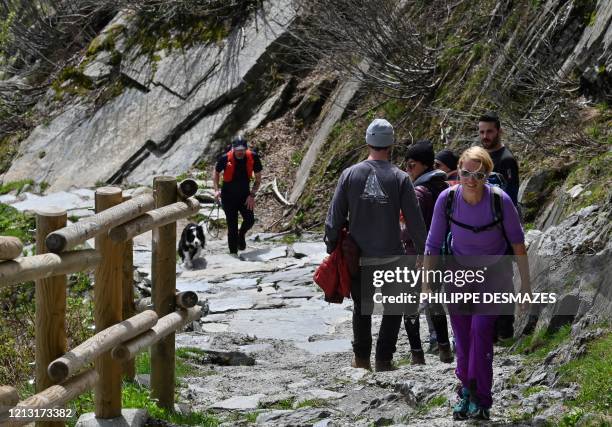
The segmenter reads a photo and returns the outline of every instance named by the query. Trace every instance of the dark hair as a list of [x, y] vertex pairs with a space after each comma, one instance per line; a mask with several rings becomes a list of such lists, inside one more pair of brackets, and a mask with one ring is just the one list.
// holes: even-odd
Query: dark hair
[[377, 147], [369, 145], [367, 146], [375, 151], [381, 151], [389, 149], [392, 146], [382, 147]]
[[499, 117], [497, 113], [495, 112], [489, 111], [491, 112], [487, 112], [480, 116], [479, 121], [480, 122], [490, 122], [495, 123], [497, 129], [500, 129], [501, 126]]

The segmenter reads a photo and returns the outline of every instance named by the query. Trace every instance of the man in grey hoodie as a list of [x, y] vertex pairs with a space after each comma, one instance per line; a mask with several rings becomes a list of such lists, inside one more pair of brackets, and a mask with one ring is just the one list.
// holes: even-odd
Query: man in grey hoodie
[[[349, 218], [348, 228], [350, 235], [359, 248], [362, 257], [389, 257], [405, 254], [400, 235], [399, 215], [401, 211], [406, 219], [406, 227], [418, 255], [423, 254], [426, 237], [426, 229], [411, 180], [408, 175], [390, 162], [391, 147], [395, 141], [393, 128], [389, 122], [383, 119], [376, 119], [367, 127], [366, 138], [369, 154], [367, 159], [344, 170], [337, 185], [327, 216], [325, 226], [325, 240], [329, 254], [336, 247], [341, 229], [345, 227]], [[353, 300], [353, 345], [354, 357], [352, 366], [370, 369], [370, 358], [372, 342], [371, 329], [371, 315], [362, 313], [362, 295], [361, 276], [352, 277], [351, 295]], [[375, 367], [377, 371], [393, 370], [391, 363], [396, 347], [402, 316], [384, 314], [382, 320], [376, 346]]]

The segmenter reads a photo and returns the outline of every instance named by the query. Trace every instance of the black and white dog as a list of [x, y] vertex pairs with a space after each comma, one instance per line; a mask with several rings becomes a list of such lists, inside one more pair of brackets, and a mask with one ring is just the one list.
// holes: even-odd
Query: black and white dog
[[190, 223], [183, 229], [178, 248], [178, 252], [183, 264], [183, 267], [190, 269], [193, 267], [193, 260], [199, 257], [205, 246], [205, 238], [204, 229], [201, 224]]

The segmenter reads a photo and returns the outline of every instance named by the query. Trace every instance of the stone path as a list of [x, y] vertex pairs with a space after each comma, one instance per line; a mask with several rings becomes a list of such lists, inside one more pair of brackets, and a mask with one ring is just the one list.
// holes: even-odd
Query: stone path
[[[213, 411], [229, 425], [255, 424], [280, 426], [297, 425], [329, 426], [336, 425], [391, 425], [440, 426], [453, 425], [450, 411], [455, 401], [454, 364], [442, 364], [435, 355], [426, 354], [427, 366], [413, 366], [408, 363], [409, 345], [402, 329], [395, 360], [400, 368], [393, 372], [375, 373], [350, 367], [351, 351], [351, 300], [339, 305], [324, 303], [320, 290], [312, 281], [313, 271], [326, 254], [320, 236], [304, 236], [307, 241], [287, 244], [278, 239], [263, 241], [268, 235], [256, 234], [249, 239], [247, 249], [237, 259], [226, 254], [225, 241], [209, 241], [204, 259], [192, 270], [181, 271], [177, 278], [177, 287], [182, 290], [195, 290], [207, 303], [209, 310], [192, 332], [177, 334], [177, 347], [191, 347], [227, 355], [216, 362], [195, 352], [192, 362], [201, 369], [198, 375], [185, 380], [180, 392], [181, 399], [192, 409]], [[506, 425], [521, 417], [519, 406], [523, 397], [517, 385], [506, 387], [521, 361], [520, 357], [506, 354], [498, 348], [495, 363], [496, 402], [492, 412], [493, 422]], [[136, 245], [144, 251], [139, 271], [144, 275], [149, 271], [146, 235]], [[427, 337], [426, 322], [422, 319], [422, 337]], [[380, 319], [375, 318], [373, 330], [377, 330]]]
[[[400, 366], [393, 372], [375, 373], [351, 367], [351, 300], [340, 305], [324, 303], [321, 292], [312, 281], [312, 274], [326, 254], [321, 236], [305, 235], [302, 242], [286, 243], [283, 238], [259, 233], [250, 235], [247, 248], [238, 259], [228, 256], [224, 240], [208, 240], [205, 256], [190, 270], [177, 269], [177, 289], [197, 291], [209, 313], [193, 326], [190, 331], [176, 334], [177, 347], [195, 348], [189, 362], [197, 368], [197, 375], [183, 380], [179, 390], [181, 405], [192, 409], [213, 411], [226, 425], [321, 426], [349, 425], [353, 426], [388, 425], [440, 426], [454, 425], [450, 411], [455, 400], [454, 364], [442, 364], [435, 355], [427, 354], [425, 367], [409, 365], [409, 347], [405, 333], [401, 331], [395, 362]], [[563, 401], [575, 394], [575, 389], [554, 390], [542, 385], [545, 379], [536, 372], [523, 384], [517, 384], [512, 375], [524, 368], [522, 358], [496, 347], [494, 362], [494, 405], [492, 409], [492, 422], [497, 425], [542, 425], [546, 419], [558, 412]], [[29, 193], [2, 196], [0, 202], [8, 203], [20, 210], [35, 210], [43, 206], [59, 204], [75, 217], [92, 215], [93, 192], [89, 190], [74, 190], [40, 197]], [[146, 294], [150, 286], [151, 232], [138, 236], [134, 241], [134, 260], [139, 290]], [[525, 397], [525, 388], [539, 386], [531, 396]], [[373, 330], [375, 336], [381, 319], [375, 316]], [[426, 322], [422, 318], [422, 338], [427, 337]], [[533, 422], [521, 422], [537, 412]], [[207, 215], [211, 210], [205, 205], [200, 212]], [[179, 234], [185, 224], [183, 220], [176, 229]]]

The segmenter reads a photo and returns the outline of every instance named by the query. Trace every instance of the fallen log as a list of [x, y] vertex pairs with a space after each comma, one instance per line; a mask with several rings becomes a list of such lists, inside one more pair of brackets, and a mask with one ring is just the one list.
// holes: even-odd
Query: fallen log
[[154, 208], [155, 204], [153, 194], [144, 194], [124, 202], [56, 231], [49, 234], [46, 239], [47, 248], [54, 253], [60, 253], [86, 241], [110, 229], [133, 219]]
[[23, 248], [23, 244], [18, 238], [10, 236], [0, 236], [0, 260], [11, 260], [16, 258], [20, 256], [22, 252]]
[[160, 318], [157, 323], [151, 329], [140, 335], [115, 347], [111, 353], [112, 357], [117, 360], [122, 361], [131, 359], [141, 351], [156, 343], [168, 335], [174, 332], [190, 322], [199, 319], [202, 315], [200, 306], [184, 310], [180, 310]]
[[[61, 384], [52, 386], [39, 393], [32, 396], [16, 404], [15, 409], [23, 408], [27, 415], [27, 410], [32, 409], [40, 409], [61, 408], [68, 402], [74, 399], [93, 388], [98, 380], [98, 375], [95, 370], [91, 369], [76, 376]], [[41, 421], [40, 418], [36, 419], [22, 418], [16, 419], [12, 419], [6, 423], [2, 423], [3, 419], [0, 417], [0, 422], [4, 426], [17, 427], [35, 421]]]
[[147, 330], [157, 323], [158, 317], [154, 310], [148, 310], [112, 326], [96, 334], [73, 349], [61, 357], [50, 363], [47, 370], [50, 378], [58, 382], [62, 381], [73, 374], [86, 365], [92, 362], [95, 358], [111, 349], [124, 341], [129, 340]]
[[109, 235], [112, 240], [116, 242], [122, 242], [143, 233], [158, 227], [163, 226], [198, 213], [200, 206], [199, 202], [193, 198], [189, 198], [184, 201], [178, 202], [152, 210], [139, 217], [132, 220], [126, 223], [113, 228], [109, 231]]
[[0, 263], [0, 288], [13, 284], [36, 280], [50, 277], [58, 275], [63, 275], [76, 272], [93, 270], [97, 266], [100, 261], [100, 254], [96, 251], [91, 249], [68, 252], [60, 254], [50, 254], [50, 253], [18, 258], [17, 259]]

